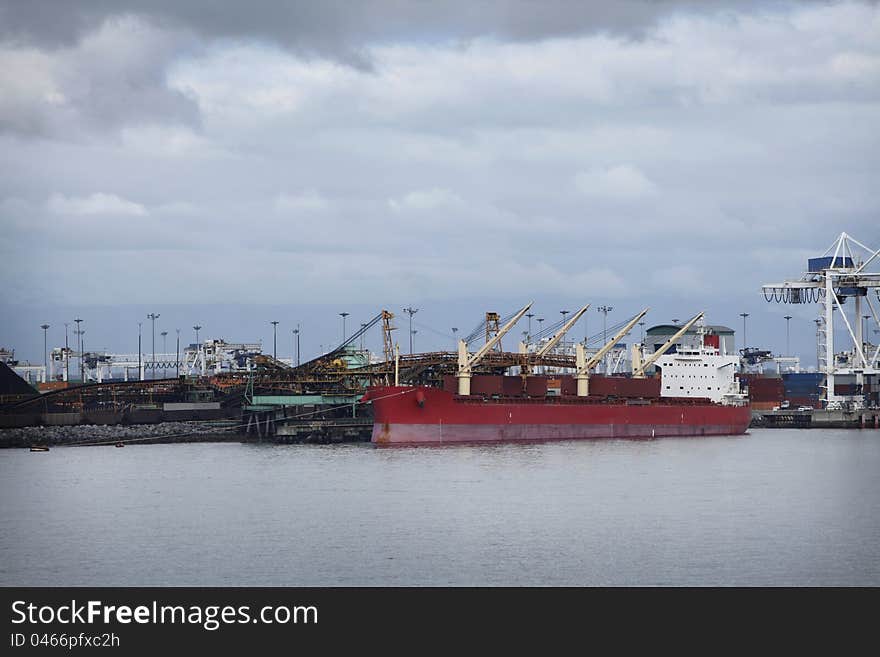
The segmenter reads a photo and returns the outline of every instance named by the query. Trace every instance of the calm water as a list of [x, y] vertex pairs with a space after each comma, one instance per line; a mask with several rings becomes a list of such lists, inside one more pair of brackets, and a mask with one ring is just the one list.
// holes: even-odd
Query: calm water
[[55, 449], [47, 453], [0, 449], [0, 585], [880, 585], [880, 431], [754, 430], [744, 437], [580, 442], [474, 447], [376, 449], [369, 446], [281, 446], [222, 444], [154, 445]]

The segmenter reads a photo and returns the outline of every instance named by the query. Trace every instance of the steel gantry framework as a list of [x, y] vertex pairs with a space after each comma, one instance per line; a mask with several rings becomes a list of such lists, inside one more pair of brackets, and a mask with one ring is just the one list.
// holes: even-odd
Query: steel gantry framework
[[[819, 370], [826, 374], [825, 391], [826, 408], [841, 408], [845, 403], [858, 408], [864, 401], [835, 394], [835, 375], [855, 375], [857, 386], [863, 386], [865, 376], [880, 374], [880, 346], [872, 344], [863, 331], [868, 318], [873, 327], [880, 328], [880, 249], [872, 249], [843, 231], [821, 257], [809, 259], [807, 270], [800, 278], [762, 285], [764, 297], [769, 302], [800, 304], [819, 303], [820, 311], [817, 320], [817, 349]], [[835, 311], [852, 343], [851, 350], [835, 353], [836, 340], [834, 327]], [[849, 318], [844, 305], [852, 297], [852, 314]]]

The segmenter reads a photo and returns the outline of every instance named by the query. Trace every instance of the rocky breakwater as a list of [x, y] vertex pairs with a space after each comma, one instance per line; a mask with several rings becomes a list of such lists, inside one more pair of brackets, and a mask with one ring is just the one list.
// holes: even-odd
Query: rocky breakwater
[[64, 426], [33, 426], [4, 429], [0, 430], [0, 447], [13, 448], [37, 445], [60, 446], [91, 445], [140, 444], [188, 442], [240, 442], [245, 438], [240, 434], [236, 423], [194, 422], [167, 422], [145, 425], [86, 425]]

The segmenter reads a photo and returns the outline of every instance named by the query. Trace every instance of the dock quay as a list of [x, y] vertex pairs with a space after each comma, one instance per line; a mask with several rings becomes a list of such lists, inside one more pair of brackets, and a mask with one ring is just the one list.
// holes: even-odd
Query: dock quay
[[314, 443], [365, 442], [371, 439], [373, 423], [371, 408], [358, 403], [361, 395], [332, 395], [320, 394], [288, 395], [257, 395], [249, 396], [242, 408], [241, 429], [247, 438], [282, 443]]
[[805, 410], [783, 409], [768, 411], [753, 411], [752, 427], [775, 428], [819, 428], [858, 429], [880, 429], [880, 409], [847, 410], [817, 409]]
[[373, 422], [372, 418], [337, 418], [337, 419], [291, 422], [277, 427], [277, 432], [273, 437], [273, 442], [284, 444], [299, 443], [318, 443], [323, 444], [347, 442], [370, 442], [372, 434]]

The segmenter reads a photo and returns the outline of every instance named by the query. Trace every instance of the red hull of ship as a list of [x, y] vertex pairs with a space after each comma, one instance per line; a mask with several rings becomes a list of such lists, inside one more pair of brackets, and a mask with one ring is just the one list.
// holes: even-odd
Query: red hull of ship
[[402, 445], [480, 442], [504, 442], [615, 438], [648, 438], [666, 436], [738, 435], [746, 432], [751, 419], [749, 406], [725, 406], [708, 402], [674, 401], [657, 399], [641, 403], [614, 402], [580, 398], [504, 399], [461, 398], [437, 388], [384, 386], [371, 388], [365, 397], [373, 403], [374, 412], [373, 443], [383, 445]]

